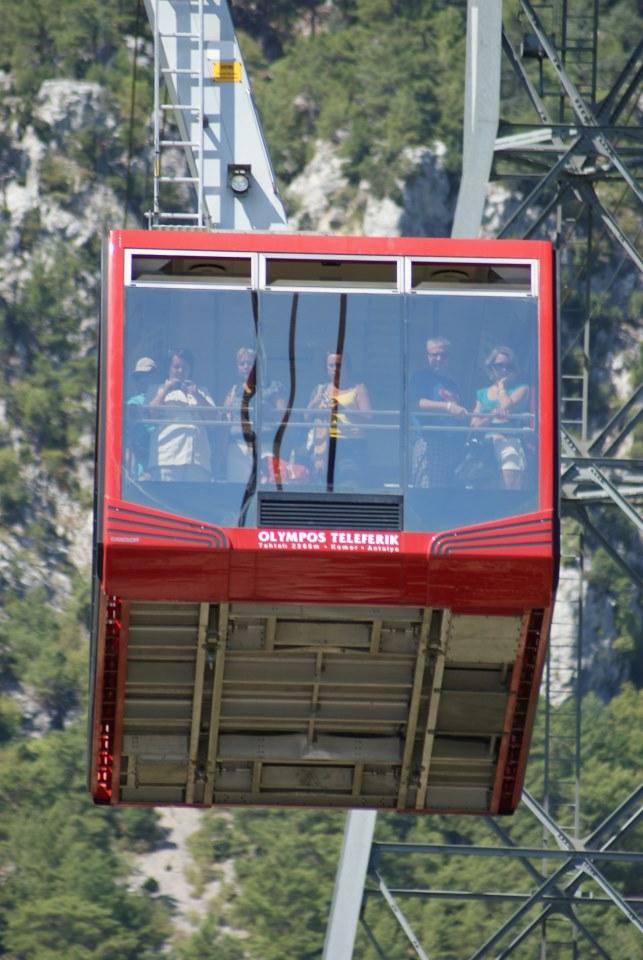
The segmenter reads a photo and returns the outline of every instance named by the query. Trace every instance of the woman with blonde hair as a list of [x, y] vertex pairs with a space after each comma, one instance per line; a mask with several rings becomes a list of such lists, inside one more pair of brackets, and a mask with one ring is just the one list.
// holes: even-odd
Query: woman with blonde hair
[[308, 441], [309, 452], [312, 456], [312, 474], [320, 478], [326, 473], [332, 482], [336, 477], [341, 484], [355, 482], [355, 476], [364, 465], [365, 421], [371, 409], [367, 387], [362, 383], [353, 383], [347, 358], [338, 353], [329, 352], [326, 357], [327, 381], [317, 385], [314, 389], [307, 408], [315, 423], [309, 434]]

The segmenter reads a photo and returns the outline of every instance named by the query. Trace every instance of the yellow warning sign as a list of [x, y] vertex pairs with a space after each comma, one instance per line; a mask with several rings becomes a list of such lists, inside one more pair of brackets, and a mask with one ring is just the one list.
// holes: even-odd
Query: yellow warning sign
[[240, 61], [221, 61], [212, 63], [213, 80], [224, 83], [230, 83], [241, 82], [241, 65]]

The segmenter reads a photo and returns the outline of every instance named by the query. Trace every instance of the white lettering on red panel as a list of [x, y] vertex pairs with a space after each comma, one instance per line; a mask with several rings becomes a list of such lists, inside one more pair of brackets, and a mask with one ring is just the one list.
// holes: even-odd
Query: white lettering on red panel
[[388, 533], [365, 531], [337, 531], [280, 529], [258, 530], [258, 548], [264, 550], [322, 550], [379, 553], [400, 553], [400, 535], [396, 533]]

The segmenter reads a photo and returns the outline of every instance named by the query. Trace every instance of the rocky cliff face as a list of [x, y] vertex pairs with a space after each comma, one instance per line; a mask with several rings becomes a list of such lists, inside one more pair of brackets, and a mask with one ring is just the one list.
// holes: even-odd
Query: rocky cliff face
[[338, 147], [326, 141], [318, 141], [312, 158], [302, 173], [289, 184], [286, 194], [287, 206], [291, 212], [290, 223], [293, 230], [310, 230], [320, 232], [374, 236], [448, 236], [457, 197], [457, 180], [447, 172], [444, 163], [446, 148], [438, 142], [430, 148], [416, 148], [405, 151], [403, 162], [405, 174], [398, 182], [395, 196], [376, 198], [367, 180], [353, 186], [344, 173], [344, 164]]
[[[103, 89], [97, 84], [62, 80], [49, 80], [42, 85], [34, 104], [30, 122], [23, 126], [10, 99], [0, 132], [6, 145], [3, 154], [3, 216], [5, 227], [5, 262], [0, 280], [4, 291], [27, 273], [34, 252], [45, 252], [53, 240], [63, 240], [77, 249], [101, 236], [106, 228], [118, 224], [123, 218], [122, 203], [111, 188], [99, 179], [91, 168], [91, 156], [87, 149], [88, 142], [93, 141], [93, 148], [98, 152], [108, 146], [120, 121], [109, 105]], [[79, 289], [79, 294], [86, 296], [96, 289], [100, 277], [89, 275], [85, 279], [91, 290]]]
[[[96, 169], [110, 157], [114, 166], [113, 175], [125, 176], [114, 147], [115, 130], [121, 121], [99, 84], [50, 79], [42, 84], [27, 121], [23, 120], [25, 106], [8, 94], [6, 77], [0, 119], [0, 156], [2, 164], [0, 238], [3, 262], [0, 271], [0, 299], [10, 326], [24, 310], [28, 326], [28, 301], [34, 294], [34, 277], [42, 277], [43, 285], [53, 284], [66, 270], [74, 279], [66, 299], [54, 308], [78, 319], [66, 348], [79, 359], [95, 357], [98, 306], [100, 301], [100, 245], [107, 228], [122, 224], [124, 203]], [[19, 377], [34, 366], [22, 356], [29, 331], [14, 330], [14, 377], [9, 384], [9, 399], [4, 404], [4, 422], [14, 449], [19, 450], [30, 503], [22, 522], [7, 530], [0, 545], [0, 572], [10, 579], [17, 577], [22, 587], [41, 582], [64, 590], [67, 578], [63, 571], [68, 562], [79, 571], [89, 568], [91, 547], [91, 518], [87, 506], [91, 498], [93, 438], [89, 429], [77, 438], [71, 456], [81, 495], [61, 478], [60, 484], [45, 470], [40, 451], [33, 444], [24, 422], [6, 416]], [[44, 557], [33, 547], [25, 528], [41, 510], [46, 513], [50, 525], [49, 556]], [[86, 407], [88, 426], [93, 417], [94, 398], [91, 392], [68, 401]], [[33, 309], [47, 291], [41, 290]], [[32, 455], [24, 462], [27, 449]], [[59, 358], [51, 357], [53, 367]]]

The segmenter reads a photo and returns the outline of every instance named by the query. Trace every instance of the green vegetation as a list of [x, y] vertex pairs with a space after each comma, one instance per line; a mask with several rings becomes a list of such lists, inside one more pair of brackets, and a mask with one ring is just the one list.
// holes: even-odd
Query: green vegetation
[[125, 62], [122, 38], [124, 34], [135, 34], [137, 18], [137, 2], [127, 3], [117, 0], [38, 0], [32, 3], [3, 4], [3, 30], [0, 39], [0, 66], [11, 74], [17, 93], [27, 98], [36, 93], [44, 80], [55, 77], [105, 82], [117, 87], [119, 73]]
[[[301, 172], [319, 138], [336, 143], [346, 161], [345, 172], [354, 185], [366, 178], [377, 196], [391, 194], [404, 167], [404, 150], [413, 146], [429, 146], [436, 140], [443, 140], [449, 148], [449, 162], [457, 169], [460, 149], [466, 4], [444, 4], [431, 0], [398, 3], [393, 0], [356, 0], [338, 5], [323, 29], [287, 33], [290, 22], [281, 15], [269, 18], [281, 56], [271, 62], [255, 43], [242, 40], [277, 173], [285, 182]], [[247, 5], [241, 3], [237, 16], [242, 27], [248, 20], [241, 15]], [[292, 4], [292, 8], [317, 6], [313, 4]]]
[[131, 893], [126, 886], [126, 864], [118, 850], [121, 841], [120, 818], [92, 807], [86, 794], [83, 775], [84, 729], [80, 724], [40, 739], [17, 743], [0, 750], [0, 814], [0, 956], [25, 960], [97, 960], [146, 960], [159, 955], [167, 935], [167, 907], [146, 893]]
[[[91, 456], [83, 443], [93, 424], [100, 229], [83, 245], [43, 224], [47, 203], [73, 217], [95, 186], [111, 186], [124, 208], [139, 215], [148, 203], [150, 67], [142, 53], [133, 58], [134, 36], [140, 49], [149, 32], [140, 0], [41, 0], [1, 3], [0, 69], [7, 72], [0, 95], [0, 163], [24, 186], [28, 172], [13, 155], [9, 131], [30, 126], [52, 147], [39, 163], [41, 197], [12, 236], [6, 209], [0, 209], [0, 253], [3, 263], [19, 264], [14, 275], [4, 276], [0, 296], [0, 782], [0, 959], [32, 960], [305, 960], [320, 957], [343, 824], [342, 813], [253, 810], [205, 814], [193, 844], [195, 888], [202, 889], [215, 878], [224, 885], [195, 935], [171, 939], [171, 909], [151, 877], [135, 892], [128, 885], [128, 857], [162, 843], [163, 835], [153, 810], [97, 810], [88, 801], [84, 780], [88, 590], [88, 570], [75, 571], [57, 523], [61, 498], [82, 499], [77, 470]], [[302, 171], [320, 137], [339, 147], [352, 187], [367, 179], [378, 196], [394, 193], [407, 148], [446, 142], [453, 170], [459, 164], [465, 0], [336, 0], [331, 11], [321, 0], [235, 0], [234, 13], [279, 176], [285, 183]], [[609, 651], [613, 698], [607, 705], [591, 694], [583, 700], [583, 829], [588, 831], [636, 786], [642, 766], [643, 662], [641, 597], [606, 552], [593, 554], [591, 584], [610, 602], [618, 639], [619, 662]], [[402, 905], [418, 935], [436, 960], [461, 960], [514, 908], [404, 898]], [[388, 884], [449, 889], [528, 890], [534, 884], [515, 862], [417, 857], [382, 865]], [[99, 83], [114, 127], [104, 119], [60, 141], [36, 116], [35, 97], [43, 81], [54, 77]], [[377, 839], [495, 843], [486, 825], [474, 819], [381, 816]], [[639, 32], [633, 2], [606, 2], [602, 40], [616, 70]], [[636, 956], [635, 932], [615, 911], [595, 906], [581, 916], [616, 958]], [[390, 960], [408, 959], [409, 947], [389, 910], [373, 895], [365, 914]], [[603, 356], [609, 356], [622, 323], [619, 306], [605, 293], [595, 298], [596, 336]], [[517, 842], [540, 844], [542, 836], [522, 811], [509, 826]], [[633, 866], [609, 867], [604, 872], [626, 893], [641, 893]], [[542, 776], [542, 722], [537, 729], [529, 776], [536, 795]], [[626, 556], [635, 562], [637, 545], [627, 524], [618, 532]], [[597, 416], [616, 401], [610, 390], [598, 390]], [[377, 954], [361, 932], [357, 957], [374, 960]], [[514, 955], [520, 960], [534, 956], [534, 939]], [[628, 331], [633, 338], [638, 311], [634, 297]], [[564, 725], [570, 704], [560, 706], [556, 719]], [[643, 354], [631, 376], [641, 382]], [[223, 865], [234, 859], [234, 883]], [[639, 430], [633, 444], [639, 456], [643, 443]]]
[[[97, 316], [96, 292], [87, 291], [87, 278], [97, 270], [97, 250], [90, 244], [80, 253], [58, 239], [34, 250], [21, 285], [16, 284], [9, 297], [0, 297], [0, 403], [4, 412], [0, 435], [0, 521], [7, 537], [10, 530], [23, 548], [37, 549], [42, 556], [69, 570], [56, 524], [60, 493], [83, 501], [87, 498], [80, 490], [77, 471], [81, 458], [87, 460], [91, 454], [86, 441], [94, 423], [95, 367], [95, 326], [87, 322], [87, 314]], [[33, 563], [33, 558], [25, 563], [27, 568]]]

